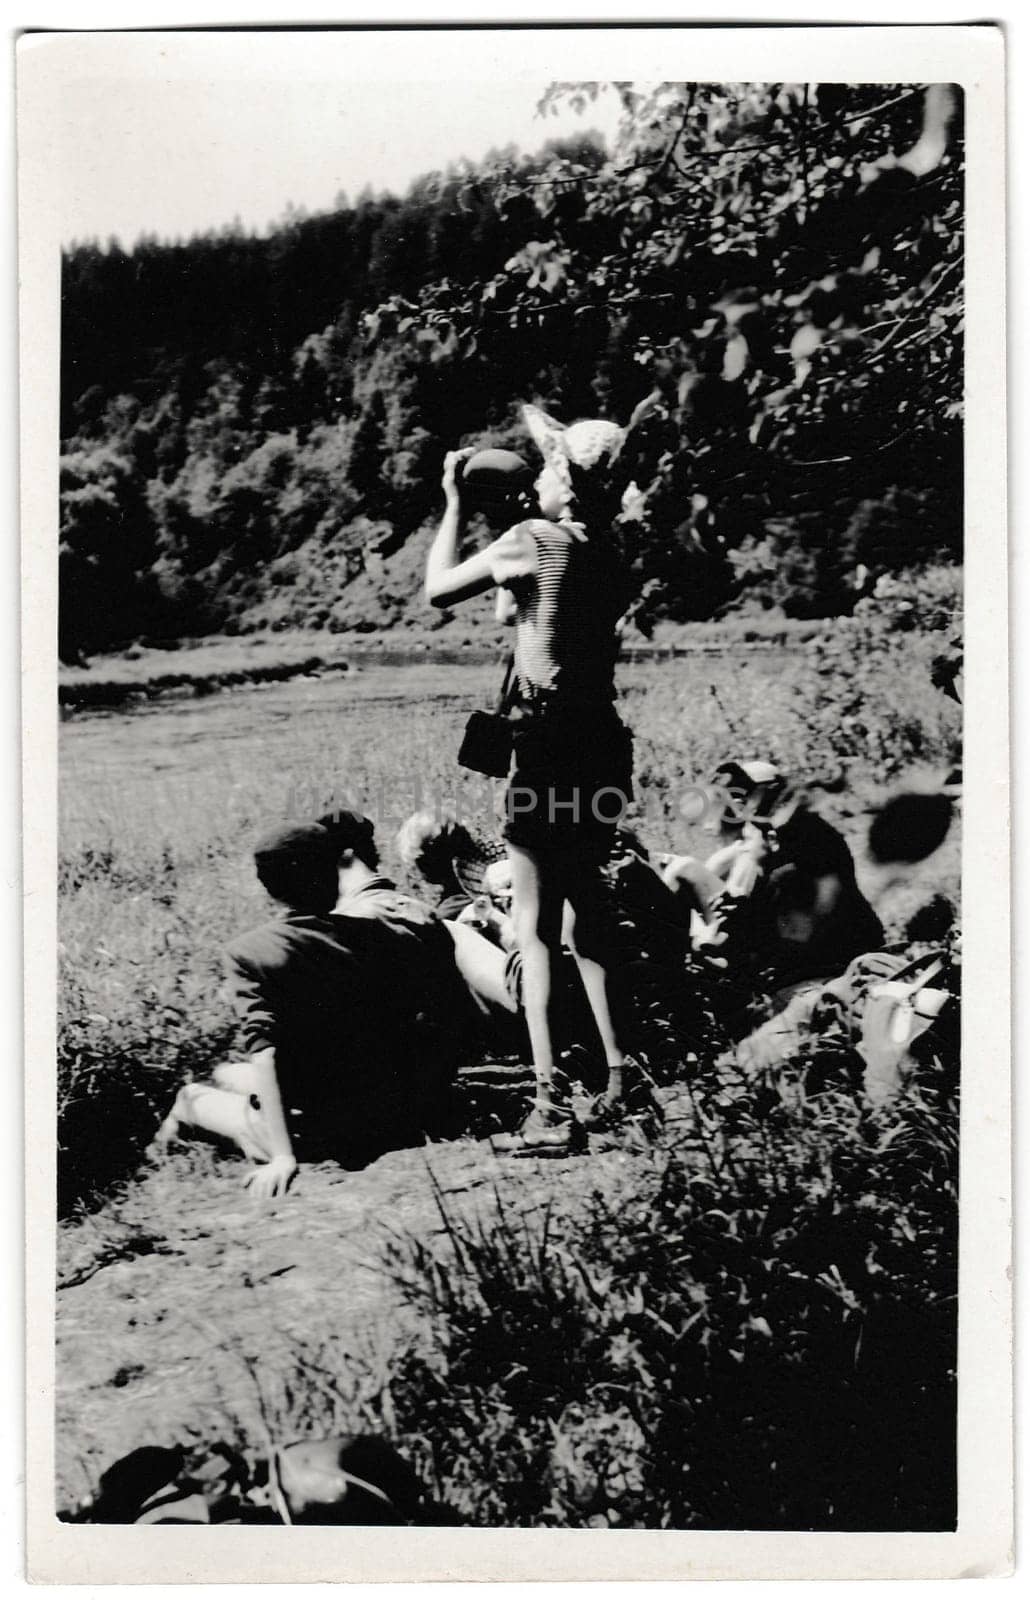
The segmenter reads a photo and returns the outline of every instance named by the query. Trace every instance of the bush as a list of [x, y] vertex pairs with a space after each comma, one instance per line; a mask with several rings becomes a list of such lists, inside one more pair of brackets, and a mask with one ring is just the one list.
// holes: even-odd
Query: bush
[[957, 1046], [952, 1059], [929, 1058], [903, 1101], [887, 1112], [870, 1113], [840, 1079], [849, 1051], [748, 1081], [724, 1064], [693, 1086], [693, 1133], [630, 1169], [619, 1193], [594, 1196], [585, 1213], [558, 1223], [549, 1208], [534, 1220], [512, 1217], [497, 1197], [493, 1215], [467, 1221], [438, 1200], [449, 1243], [444, 1255], [406, 1239], [393, 1245], [393, 1274], [429, 1324], [430, 1344], [398, 1359], [389, 1385], [399, 1433], [430, 1440], [445, 1503], [478, 1524], [861, 1531], [946, 1529], [955, 1526], [955, 1383], [957, 1279]]

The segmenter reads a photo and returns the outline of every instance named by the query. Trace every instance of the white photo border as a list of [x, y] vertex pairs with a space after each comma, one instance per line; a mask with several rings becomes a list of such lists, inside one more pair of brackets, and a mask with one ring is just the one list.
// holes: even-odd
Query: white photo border
[[[1001, 1575], [1012, 1560], [1008, 617], [1005, 447], [1005, 238], [1004, 42], [998, 27], [492, 29], [375, 32], [66, 33], [27, 35], [18, 43], [22, 531], [29, 1574], [36, 1582], [306, 1582], [349, 1581], [943, 1577]], [[161, 48], [230, 70], [301, 71], [316, 56], [319, 75], [957, 82], [966, 94], [965, 790], [963, 835], [963, 987], [958, 1529], [953, 1534], [790, 1534], [607, 1531], [74, 1527], [56, 1521], [53, 1494], [56, 903], [56, 659], [60, 167], [53, 109], [69, 76], [139, 71]]]

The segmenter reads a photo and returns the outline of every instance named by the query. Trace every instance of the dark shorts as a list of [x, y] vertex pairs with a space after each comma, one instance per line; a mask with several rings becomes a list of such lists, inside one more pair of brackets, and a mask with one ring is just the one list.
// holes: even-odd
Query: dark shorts
[[536, 851], [567, 850], [588, 851], [604, 858], [633, 798], [632, 779], [632, 737], [612, 708], [532, 714], [515, 724], [512, 769], [505, 797], [504, 837], [512, 844]]

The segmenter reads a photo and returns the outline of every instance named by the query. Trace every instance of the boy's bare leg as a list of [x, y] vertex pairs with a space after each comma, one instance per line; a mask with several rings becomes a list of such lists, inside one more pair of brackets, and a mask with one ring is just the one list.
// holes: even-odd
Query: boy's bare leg
[[536, 1080], [536, 1113], [545, 1124], [558, 1120], [564, 1107], [557, 1104], [559, 1097], [555, 1079], [555, 999], [557, 991], [564, 895], [560, 884], [550, 884], [533, 851], [508, 843], [508, 852], [512, 864], [513, 912], [522, 960], [523, 1000]]
[[158, 1154], [181, 1136], [184, 1128], [214, 1134], [231, 1142], [248, 1158], [258, 1161], [269, 1161], [271, 1153], [267, 1143], [261, 1111], [251, 1103], [249, 1094], [204, 1083], [190, 1083], [180, 1090], [170, 1111], [159, 1128], [150, 1149]]
[[258, 1084], [258, 1075], [253, 1062], [249, 1061], [232, 1061], [219, 1064], [213, 1069], [212, 1078], [215, 1085], [220, 1088], [248, 1096], [257, 1092]]
[[[605, 1105], [613, 1106], [622, 1100], [625, 1055], [612, 1015], [607, 964], [583, 951], [583, 921], [578, 916], [571, 900], [566, 904], [563, 922], [563, 939], [573, 955], [602, 1046], [608, 1073], [607, 1087], [603, 1099]], [[581, 937], [577, 943], [577, 920]]]

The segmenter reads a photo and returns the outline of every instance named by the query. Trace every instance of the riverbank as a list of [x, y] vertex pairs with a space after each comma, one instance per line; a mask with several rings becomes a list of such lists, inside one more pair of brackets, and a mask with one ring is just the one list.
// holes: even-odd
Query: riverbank
[[[505, 647], [504, 636], [486, 629], [464, 631], [457, 627], [424, 632], [411, 629], [333, 635], [315, 631], [213, 637], [165, 644], [133, 645], [120, 653], [95, 657], [87, 664], [60, 667], [57, 696], [63, 712], [130, 706], [155, 701], [198, 698], [223, 691], [345, 673], [368, 664], [410, 665], [423, 661], [440, 665], [491, 662]], [[712, 623], [660, 624], [651, 639], [632, 632], [623, 640], [622, 659], [633, 662], [656, 662], [700, 655], [801, 646], [829, 626], [825, 621], [771, 618], [731, 618]]]

